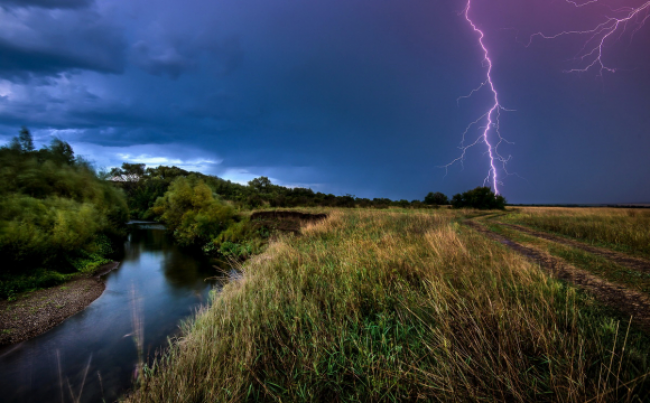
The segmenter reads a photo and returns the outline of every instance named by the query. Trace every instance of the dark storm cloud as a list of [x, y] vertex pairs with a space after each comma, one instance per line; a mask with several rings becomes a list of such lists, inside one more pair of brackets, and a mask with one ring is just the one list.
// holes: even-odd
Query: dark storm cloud
[[[5, 140], [25, 123], [41, 136], [58, 135], [96, 155], [102, 163], [177, 161], [240, 181], [264, 174], [286, 184], [314, 185], [321, 191], [372, 197], [419, 198], [433, 189], [452, 194], [482, 184], [489, 165], [481, 144], [469, 152], [463, 168], [454, 165], [447, 173], [439, 167], [459, 156], [458, 143], [467, 124], [482, 115], [488, 96], [482, 93], [456, 104], [456, 99], [477, 87], [485, 79], [477, 37], [459, 15], [466, 2], [366, 0], [225, 0], [217, 2], [202, 0], [148, 2], [143, 0], [98, 0], [86, 7], [51, 10], [33, 7], [0, 12], [0, 119]], [[507, 168], [523, 177], [505, 177], [503, 190], [510, 201], [533, 202], [641, 201], [650, 198], [647, 188], [639, 185], [650, 173], [643, 151], [650, 147], [648, 108], [647, 56], [642, 56], [650, 30], [640, 30], [629, 48], [627, 64], [638, 69], [600, 78], [562, 74], [580, 48], [576, 38], [536, 43], [526, 49], [524, 38], [540, 29], [562, 30], [579, 20], [581, 29], [598, 20], [596, 11], [583, 22], [577, 9], [564, 14], [563, 2], [506, 0], [476, 3], [476, 21], [484, 30], [494, 61], [494, 78], [505, 106], [518, 111], [502, 115], [501, 130], [515, 145], [503, 143], [501, 153], [514, 156]]]
[[0, 77], [13, 79], [55, 75], [66, 71], [77, 70], [92, 70], [105, 73], [120, 73], [124, 67], [124, 41], [118, 29], [93, 11], [73, 11], [55, 12], [47, 10], [26, 10], [10, 12], [0, 10], [3, 25], [0, 29]]
[[98, 40], [80, 46], [88, 45], [86, 49], [77, 48], [74, 52], [64, 52], [63, 46], [46, 44], [42, 47], [20, 46], [0, 39], [0, 77], [7, 78], [26, 78], [36, 76], [44, 76], [54, 75], [66, 71], [81, 69], [112, 73], [120, 73], [123, 68], [121, 50], [110, 40], [106, 43], [103, 38], [95, 38]]
[[71, 9], [87, 7], [95, 1], [93, 0], [0, 0], [0, 7], [22, 7], [20, 8], [29, 7], [35, 7], [51, 9]]
[[204, 38], [194, 38], [186, 42], [176, 38], [168, 43], [161, 43], [157, 40], [151, 43], [141, 40], [132, 45], [131, 54], [133, 63], [148, 73], [156, 76], [166, 75], [173, 79], [177, 79], [182, 73], [196, 69], [201, 58], [206, 55], [221, 62], [221, 74], [229, 74], [239, 67], [243, 56], [236, 38], [229, 38], [221, 42], [214, 39], [208, 41]]

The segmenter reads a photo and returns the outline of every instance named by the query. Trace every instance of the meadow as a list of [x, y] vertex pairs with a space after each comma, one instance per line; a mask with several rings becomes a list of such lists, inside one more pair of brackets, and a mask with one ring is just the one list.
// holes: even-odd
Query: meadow
[[[265, 252], [251, 258], [240, 267], [242, 274], [228, 283], [194, 319], [184, 324], [183, 333], [153, 365], [141, 369], [135, 391], [125, 400], [134, 402], [265, 401], [310, 402], [402, 401], [561, 402], [642, 402], [650, 397], [650, 338], [624, 315], [569, 283], [549, 276], [538, 264], [464, 224], [468, 218], [490, 219], [482, 212], [472, 210], [318, 209], [329, 214], [326, 220], [305, 225], [300, 235], [273, 235]], [[532, 214], [517, 212], [519, 219], [534, 219]]]
[[590, 243], [637, 255], [646, 258], [650, 257], [650, 209], [596, 208], [562, 208], [524, 207], [515, 209], [512, 213], [505, 217], [504, 221], [526, 225], [540, 230], [547, 231]]

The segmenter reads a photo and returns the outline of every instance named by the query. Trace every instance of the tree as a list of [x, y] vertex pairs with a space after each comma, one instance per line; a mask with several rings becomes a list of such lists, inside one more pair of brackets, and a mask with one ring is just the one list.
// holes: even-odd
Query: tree
[[248, 182], [248, 184], [250, 187], [262, 192], [269, 189], [270, 188], [272, 184], [269, 178], [264, 176], [260, 176], [262, 177], [256, 178]]
[[444, 194], [440, 192], [430, 192], [425, 196], [424, 200], [424, 204], [431, 205], [445, 205], [449, 204], [449, 202], [448, 197]]
[[402, 208], [408, 208], [410, 205], [409, 201], [405, 199], [401, 199], [395, 203], [396, 205]]
[[72, 148], [68, 143], [57, 138], [54, 138], [51, 142], [48, 150], [55, 161], [59, 162], [64, 163], [68, 165], [74, 165], [75, 159], [74, 152]]
[[23, 126], [20, 131], [18, 136], [19, 142], [23, 151], [28, 152], [34, 151], [35, 148], [34, 145], [32, 136], [30, 132], [27, 128]]
[[24, 153], [34, 151], [35, 147], [34, 146], [33, 139], [30, 131], [24, 125], [19, 132], [19, 136], [12, 138], [10, 143], [9, 148], [15, 151], [22, 152]]
[[179, 177], [174, 180], [165, 194], [156, 200], [153, 210], [173, 233], [176, 239], [180, 244], [188, 246], [193, 244], [201, 246], [211, 241], [235, 222], [235, 210], [229, 205], [216, 198], [211, 188], [202, 180], [194, 176], [188, 177]]
[[500, 195], [495, 195], [489, 187], [479, 187], [465, 192], [461, 194], [457, 194], [453, 196], [451, 203], [454, 208], [462, 208], [491, 209], [505, 209], [506, 199]]

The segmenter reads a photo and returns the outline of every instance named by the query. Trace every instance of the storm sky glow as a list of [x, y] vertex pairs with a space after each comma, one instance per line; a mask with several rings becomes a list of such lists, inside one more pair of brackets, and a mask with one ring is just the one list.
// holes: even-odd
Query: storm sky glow
[[[548, 203], [650, 202], [650, 159], [646, 157], [650, 146], [650, 29], [648, 0], [551, 1], [545, 0], [470, 0], [444, 2], [377, 0], [279, 0], [271, 2], [260, 0], [162, 0], [154, 6], [146, 0], [0, 0], [0, 142], [9, 140], [23, 124], [32, 130], [39, 144], [57, 136], [71, 143], [77, 152], [107, 168], [123, 161], [172, 164], [244, 182], [262, 174], [281, 184], [362, 197], [420, 199], [431, 190], [451, 195], [487, 182], [513, 203]], [[517, 110], [499, 120], [503, 106]], [[466, 127], [460, 161], [457, 145]], [[455, 160], [446, 170], [438, 167]]]
[[[579, 30], [567, 30], [551, 35], [538, 32], [530, 36], [529, 47], [535, 38], [539, 37], [545, 39], [555, 39], [565, 36], [573, 35], [585, 38], [584, 43], [576, 59], [585, 66], [577, 67], [565, 70], [569, 73], [586, 73], [593, 69], [597, 71], [598, 75], [602, 76], [603, 72], [616, 73], [616, 68], [605, 63], [604, 58], [605, 49], [609, 42], [616, 42], [629, 28], [630, 24], [636, 23], [629, 32], [632, 38], [639, 31], [644, 28], [645, 24], [650, 17], [650, 0], [640, 4], [611, 10], [610, 14], [620, 14], [620, 16], [605, 15], [602, 22], [589, 29]], [[601, 0], [592, 0], [582, 3], [566, 0], [570, 4], [577, 8], [583, 8], [597, 3]]]

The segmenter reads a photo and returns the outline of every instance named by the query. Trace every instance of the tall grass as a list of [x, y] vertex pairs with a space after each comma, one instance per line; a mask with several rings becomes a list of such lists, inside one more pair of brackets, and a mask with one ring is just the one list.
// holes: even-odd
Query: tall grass
[[598, 277], [618, 284], [623, 285], [627, 288], [645, 293], [650, 296], [650, 273], [642, 271], [634, 270], [628, 267], [616, 263], [605, 257], [596, 255], [581, 249], [533, 236], [527, 234], [502, 225], [488, 225], [491, 230], [519, 243], [541, 249], [551, 254], [560, 258], [570, 264], [592, 273]]
[[508, 220], [514, 222], [567, 236], [592, 243], [608, 245], [620, 250], [650, 257], [650, 210], [602, 208], [541, 208], [529, 207], [519, 209], [513, 214], [509, 215]]
[[470, 230], [454, 224], [445, 212], [422, 214], [351, 210], [333, 212], [326, 221], [307, 227], [301, 237], [284, 237], [245, 265], [243, 278], [226, 285], [205, 310], [186, 326], [184, 335], [154, 368], [146, 370], [129, 402], [202, 402], [278, 401], [297, 402], [366, 401], [534, 401], [585, 402], [626, 401], [648, 397], [649, 340], [613, 320], [589, 297], [547, 276], [518, 256]]

